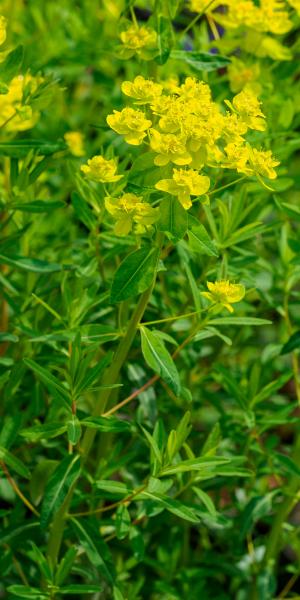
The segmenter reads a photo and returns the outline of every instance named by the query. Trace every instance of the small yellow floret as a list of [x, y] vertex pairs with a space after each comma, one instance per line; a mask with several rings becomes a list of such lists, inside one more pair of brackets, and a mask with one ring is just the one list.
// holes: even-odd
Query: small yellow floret
[[85, 153], [84, 148], [84, 138], [81, 132], [75, 131], [70, 131], [70, 132], [65, 133], [64, 138], [68, 146], [70, 151], [75, 157], [79, 157], [84, 156]]
[[154, 208], [148, 204], [143, 202], [143, 197], [130, 193], [125, 193], [122, 197], [118, 198], [107, 197], [105, 200], [105, 206], [107, 210], [113, 217], [116, 221], [114, 232], [118, 235], [128, 235], [133, 228], [134, 233], [140, 234], [146, 232], [159, 217], [159, 208]]
[[225, 307], [229, 312], [233, 312], [234, 308], [230, 305], [238, 302], [242, 300], [245, 294], [245, 287], [241, 284], [233, 284], [228, 281], [230, 280], [220, 280], [215, 282], [207, 282], [207, 287], [210, 292], [201, 292], [201, 295], [213, 303], [221, 305]]
[[127, 81], [123, 82], [121, 88], [124, 94], [135, 99], [137, 104], [146, 104], [151, 102], [161, 95], [163, 89], [162, 85], [153, 82], [153, 81], [145, 79], [143, 76], [136, 76], [133, 82]]
[[124, 135], [124, 138], [127, 143], [133, 145], [140, 145], [146, 135], [145, 131], [150, 128], [152, 122], [146, 118], [144, 114], [141, 110], [136, 110], [128, 107], [120, 111], [116, 111], [112, 114], [107, 116], [107, 122], [110, 127], [119, 134]]
[[117, 168], [117, 164], [114, 159], [106, 160], [102, 155], [96, 155], [87, 161], [87, 164], [81, 166], [81, 169], [88, 178], [97, 182], [106, 183], [110, 183], [115, 182], [122, 178], [122, 175], [116, 175]]
[[192, 206], [191, 196], [200, 196], [206, 194], [210, 185], [210, 179], [206, 176], [200, 175], [196, 170], [190, 169], [173, 169], [173, 179], [163, 179], [156, 183], [155, 187], [159, 190], [164, 191], [177, 197], [182, 206], [187, 210]]

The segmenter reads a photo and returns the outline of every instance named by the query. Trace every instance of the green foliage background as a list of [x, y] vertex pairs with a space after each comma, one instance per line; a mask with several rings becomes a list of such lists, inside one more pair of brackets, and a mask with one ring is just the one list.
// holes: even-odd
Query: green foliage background
[[[243, 45], [243, 29], [213, 40], [209, 19], [202, 15], [191, 27], [195, 15], [184, 2], [36, 0], [1, 1], [1, 12], [9, 21], [0, 64], [1, 101], [12, 78], [23, 73], [42, 78], [36, 90], [25, 92], [22, 103], [40, 115], [31, 128], [14, 132], [2, 124], [0, 132], [1, 271], [0, 384], [1, 388], [0, 487], [2, 525], [0, 535], [1, 598], [84, 598], [125, 600], [267, 599], [297, 596], [300, 548], [298, 503], [300, 467], [299, 407], [300, 393], [298, 354], [300, 345], [299, 136], [299, 16], [292, 11], [293, 29], [278, 39], [287, 52], [286, 59], [251, 55]], [[79, 166], [97, 153], [118, 157], [122, 173], [133, 165], [127, 191], [144, 190], [149, 165], [138, 147], [129, 146], [106, 126], [106, 115], [123, 107], [121, 83], [141, 74], [159, 81], [175, 75], [180, 79], [192, 75], [209, 83], [217, 102], [233, 96], [227, 68], [237, 56], [260, 64], [259, 91], [268, 125], [267, 133], [253, 132], [254, 143], [270, 148], [280, 163], [277, 178], [265, 187], [254, 176], [235, 183], [238, 176], [222, 169], [212, 181], [210, 203], [192, 208], [188, 216], [177, 208], [172, 227], [169, 222], [141, 248], [136, 236], [117, 237], [109, 221], [98, 227], [105, 193], [101, 185], [85, 180]], [[120, 59], [120, 31], [132, 17], [132, 10], [141, 24], [147, 20], [158, 33], [158, 44], [152, 60]], [[226, 278], [243, 283], [247, 292], [232, 315], [223, 311], [201, 313], [206, 306], [200, 294], [208, 282]], [[84, 157], [75, 157], [63, 138], [68, 131], [79, 131], [84, 137]], [[128, 293], [128, 278], [135, 274]], [[137, 271], [143, 259], [147, 268]]]

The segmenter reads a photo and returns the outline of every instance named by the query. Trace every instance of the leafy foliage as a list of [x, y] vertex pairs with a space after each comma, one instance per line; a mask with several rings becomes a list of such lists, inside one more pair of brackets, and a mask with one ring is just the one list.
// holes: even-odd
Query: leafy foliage
[[0, 388], [1, 392], [0, 459], [0, 597], [57, 600], [66, 597], [112, 600], [210, 600], [268, 600], [299, 596], [299, 423], [300, 278], [299, 205], [299, 46], [300, 12], [298, 0], [239, 1], [169, 0], [38, 1], [2, 0], [0, 22], [1, 69], [0, 78], [0, 233]]

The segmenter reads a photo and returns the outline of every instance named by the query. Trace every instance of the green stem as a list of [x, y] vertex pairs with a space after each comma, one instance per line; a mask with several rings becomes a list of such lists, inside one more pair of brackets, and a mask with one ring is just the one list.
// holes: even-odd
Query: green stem
[[[140, 322], [142, 318], [153, 289], [154, 284], [142, 294], [131, 318], [125, 336], [121, 339], [112, 363], [103, 376], [103, 385], [114, 384], [117, 380], [121, 369], [127, 356], [137, 331]], [[50, 532], [48, 547], [48, 555], [53, 567], [57, 564], [61, 544], [63, 535], [65, 518], [73, 495], [74, 487], [71, 487], [61, 507], [57, 512], [53, 520]], [[96, 430], [87, 429], [83, 439], [81, 448], [82, 454], [82, 463], [86, 462], [96, 434]], [[94, 416], [101, 415], [104, 411], [110, 398], [112, 388], [105, 388], [99, 398], [95, 405], [93, 413]]]

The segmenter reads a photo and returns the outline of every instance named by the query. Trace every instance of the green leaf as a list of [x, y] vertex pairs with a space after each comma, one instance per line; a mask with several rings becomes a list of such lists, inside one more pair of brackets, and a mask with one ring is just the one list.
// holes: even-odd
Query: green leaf
[[30, 599], [32, 598], [38, 600], [46, 600], [49, 598], [48, 594], [46, 595], [42, 593], [41, 593], [39, 589], [23, 585], [12, 585], [7, 588], [7, 589], [10, 593], [19, 597], [20, 598], [26, 598]]
[[154, 494], [144, 490], [143, 494], [143, 498], [148, 498], [151, 500], [155, 501], [158, 505], [162, 506], [167, 510], [173, 514], [183, 519], [193, 523], [198, 523], [200, 520], [196, 513], [192, 509], [181, 502], [172, 498], [165, 496], [159, 496], [158, 494]]
[[111, 290], [111, 302], [116, 303], [134, 296], [143, 292], [149, 288], [153, 281], [157, 267], [159, 253], [159, 249], [154, 247], [146, 246], [130, 254], [123, 260], [116, 273], [113, 280]]
[[79, 220], [87, 227], [91, 230], [95, 228], [97, 224], [97, 220], [91, 209], [89, 207], [87, 203], [78, 193], [74, 191], [71, 195], [71, 200], [74, 211]]
[[300, 348], [300, 331], [295, 331], [297, 332], [293, 333], [289, 339], [283, 346], [280, 353], [282, 355], [287, 354], [295, 350]]
[[[204, 226], [200, 223], [194, 224], [197, 219], [193, 219], [191, 229], [188, 230], [188, 234], [189, 242], [190, 246], [193, 251], [201, 254], [205, 254], [211, 256], [218, 257], [219, 254], [213, 242], [210, 238]], [[190, 223], [192, 221], [189, 219]]]
[[233, 325], [238, 326], [245, 325], [254, 326], [271, 325], [272, 321], [267, 320], [258, 318], [250, 317], [238, 317], [225, 317], [215, 318], [209, 321], [209, 324], [218, 325]]
[[31, 475], [29, 470], [20, 459], [17, 458], [8, 450], [6, 448], [0, 447], [0, 461], [2, 461], [9, 467], [15, 471], [21, 476], [27, 479], [30, 479]]
[[73, 594], [77, 595], [92, 593], [98, 593], [102, 591], [103, 591], [103, 587], [99, 584], [98, 585], [86, 584], [70, 584], [70, 585], [60, 588], [59, 593], [63, 595]]
[[0, 254], [0, 263], [15, 267], [22, 270], [38, 273], [49, 273], [56, 272], [72, 268], [68, 265], [62, 265], [55, 263], [49, 263], [43, 260], [32, 258], [20, 256], [7, 256]]
[[183, 461], [171, 466], [164, 467], [160, 474], [163, 476], [167, 476], [173, 474], [185, 472], [196, 471], [213, 471], [215, 468], [225, 464], [230, 463], [230, 459], [221, 457], [200, 457], [198, 458], [194, 458]]
[[131, 521], [130, 515], [127, 508], [124, 504], [121, 504], [118, 508], [116, 512], [116, 535], [119, 540], [125, 539], [128, 534], [130, 529]]
[[41, 527], [46, 528], [54, 513], [58, 511], [70, 489], [78, 478], [80, 474], [80, 459], [79, 455], [68, 455], [58, 466], [52, 474], [46, 487], [41, 510]]
[[8, 156], [16, 158], [22, 158], [26, 157], [29, 151], [32, 150], [38, 155], [50, 155], [63, 150], [67, 149], [67, 145], [63, 142], [46, 142], [42, 140], [22, 140], [18, 140], [7, 142], [0, 142], [0, 155], [4, 156]]
[[108, 549], [106, 545], [100, 536], [98, 522], [91, 519], [81, 519], [79, 523], [78, 519], [72, 518], [71, 520], [74, 530], [90, 561], [94, 568], [98, 568], [110, 583], [113, 583], [115, 579], [115, 574], [113, 565], [111, 565], [111, 558]]
[[193, 490], [201, 501], [205, 506], [210, 514], [214, 517], [216, 516], [217, 512], [215, 508], [214, 504], [209, 495], [201, 489], [196, 487], [192, 487]]
[[171, 356], [167, 350], [163, 342], [158, 335], [143, 326], [140, 326], [141, 335], [142, 351], [145, 361], [169, 386], [177, 396], [180, 394], [181, 388], [179, 376], [177, 369]]
[[67, 426], [59, 422], [53, 422], [41, 425], [37, 425], [33, 427], [25, 428], [20, 431], [20, 435], [33, 442], [35, 442], [44, 439], [49, 439], [54, 438], [66, 432]]
[[54, 388], [68, 409], [71, 410], [70, 405], [70, 395], [68, 391], [60, 382], [57, 378], [46, 369], [31, 359], [25, 358], [23, 360], [26, 365], [36, 373], [39, 378], [43, 381], [50, 390], [50, 392]]
[[10, 205], [10, 208], [16, 211], [26, 212], [33, 213], [38, 213], [51, 212], [59, 208], [65, 207], [65, 203], [61, 201], [35, 200], [36, 201], [21, 203], [14, 203]]
[[78, 419], [75, 415], [72, 415], [72, 418], [67, 422], [67, 426], [68, 440], [72, 445], [76, 445], [80, 439], [81, 437], [81, 425]]
[[125, 483], [117, 481], [105, 480], [100, 480], [93, 483], [97, 490], [98, 489], [108, 492], [115, 495], [116, 497], [121, 496], [121, 497], [130, 495], [133, 491], [132, 489], [128, 487]]
[[141, 427], [142, 430], [146, 438], [153, 453], [153, 455], [156, 459], [161, 466], [162, 460], [162, 454], [160, 449], [155, 439], [154, 438], [145, 428]]
[[19, 45], [7, 55], [5, 59], [1, 64], [1, 82], [9, 83], [15, 76], [19, 74], [22, 65], [24, 52], [22, 45]]
[[172, 240], [176, 242], [183, 238], [187, 230], [188, 222], [188, 217], [187, 212], [176, 198], [171, 196], [168, 196], [161, 201], [160, 206], [160, 218], [158, 224], [158, 229], [167, 233]]
[[188, 51], [180, 50], [171, 50], [170, 58], [177, 60], [182, 61], [189, 65], [193, 70], [198, 72], [201, 71], [207, 72], [217, 70], [226, 67], [232, 61], [226, 57], [219, 54], [215, 54], [203, 52]]
[[158, 64], [162, 65], [168, 60], [171, 50], [173, 43], [173, 30], [172, 25], [169, 19], [159, 14], [157, 18], [157, 36], [158, 54], [155, 58], [155, 60]]
[[264, 386], [261, 391], [252, 398], [250, 405], [252, 407], [266, 399], [270, 399], [274, 393], [279, 389], [283, 387], [293, 376], [292, 370], [282, 375], [277, 379]]
[[67, 551], [58, 566], [55, 575], [55, 584], [59, 586], [61, 585], [69, 574], [72, 568], [74, 562], [78, 553], [78, 549], [72, 545]]
[[113, 416], [109, 416], [107, 417], [89, 417], [81, 421], [81, 425], [104, 432], [130, 432], [132, 429], [132, 424], [127, 421], [119, 419]]

